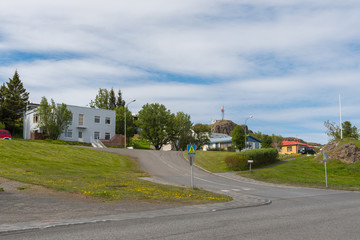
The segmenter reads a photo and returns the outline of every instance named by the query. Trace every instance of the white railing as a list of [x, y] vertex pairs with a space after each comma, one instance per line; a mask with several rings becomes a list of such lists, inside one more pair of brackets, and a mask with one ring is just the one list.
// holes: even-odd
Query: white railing
[[93, 139], [93, 137], [91, 137], [91, 145], [95, 148], [107, 148], [101, 141], [100, 139]]

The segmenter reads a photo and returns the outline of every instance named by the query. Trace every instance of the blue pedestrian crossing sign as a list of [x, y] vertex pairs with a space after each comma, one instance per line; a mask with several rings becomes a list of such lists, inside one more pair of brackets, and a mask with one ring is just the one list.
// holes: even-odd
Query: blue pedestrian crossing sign
[[196, 145], [187, 145], [187, 151], [188, 155], [196, 155]]

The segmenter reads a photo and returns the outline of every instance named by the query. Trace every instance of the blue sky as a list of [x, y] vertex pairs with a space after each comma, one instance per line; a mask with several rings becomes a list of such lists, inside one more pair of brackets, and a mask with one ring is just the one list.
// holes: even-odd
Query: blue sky
[[255, 116], [247, 122], [251, 130], [271, 134], [298, 137], [307, 141], [324, 143], [328, 141], [323, 124], [326, 120], [339, 122], [338, 95], [342, 95], [343, 118], [360, 127], [360, 93], [360, 2], [351, 0], [338, 1], [278, 0], [191, 0], [173, 1], [159, 0], [107, 1], [81, 0], [75, 1], [14, 0], [0, 2], [0, 83], [8, 80], [17, 69], [32, 102], [39, 102], [42, 96], [67, 104], [85, 106], [94, 98], [99, 88], [121, 88], [126, 101], [137, 99], [129, 108], [134, 112], [139, 111], [144, 104], [156, 102], [163, 104], [173, 112], [181, 111], [190, 114], [193, 123], [209, 123], [214, 119], [221, 119], [221, 106], [225, 106], [225, 117], [241, 125], [250, 114]]

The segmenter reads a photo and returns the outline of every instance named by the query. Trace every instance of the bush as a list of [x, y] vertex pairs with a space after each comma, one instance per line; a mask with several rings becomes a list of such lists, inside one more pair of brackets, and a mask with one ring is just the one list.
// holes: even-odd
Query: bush
[[248, 167], [248, 159], [246, 156], [240, 155], [230, 155], [232, 156], [227, 156], [224, 161], [229, 169], [234, 170], [246, 170]]
[[247, 159], [250, 159], [254, 161], [252, 165], [253, 167], [257, 167], [267, 165], [276, 162], [278, 159], [278, 152], [276, 149], [272, 148], [265, 148], [263, 149], [255, 149], [249, 150], [242, 152], [241, 151], [238, 155], [247, 157]]

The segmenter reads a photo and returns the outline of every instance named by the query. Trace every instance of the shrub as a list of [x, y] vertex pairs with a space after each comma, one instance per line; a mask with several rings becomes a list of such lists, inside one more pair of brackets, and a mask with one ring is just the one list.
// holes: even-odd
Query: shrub
[[265, 148], [263, 149], [254, 149], [245, 151], [238, 154], [238, 155], [247, 157], [247, 159], [250, 159], [254, 161], [255, 162], [251, 165], [254, 167], [257, 167], [270, 164], [277, 161], [278, 159], [278, 152], [276, 149], [272, 148]]
[[246, 156], [242, 155], [229, 155], [231, 156], [227, 156], [224, 160], [228, 168], [232, 170], [244, 170], [248, 168], [248, 159]]

